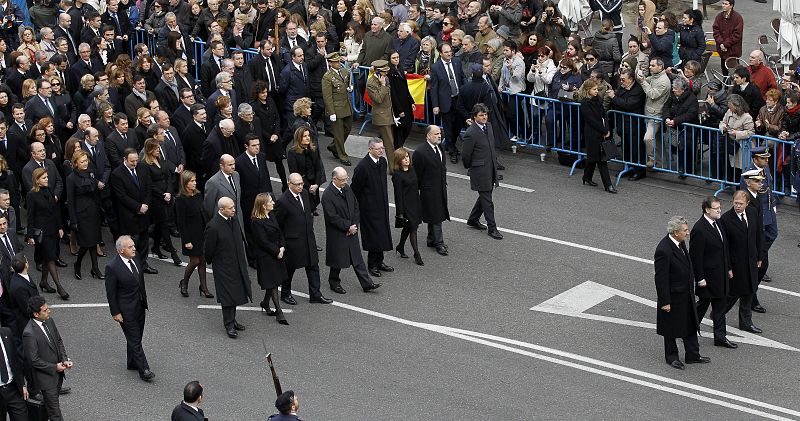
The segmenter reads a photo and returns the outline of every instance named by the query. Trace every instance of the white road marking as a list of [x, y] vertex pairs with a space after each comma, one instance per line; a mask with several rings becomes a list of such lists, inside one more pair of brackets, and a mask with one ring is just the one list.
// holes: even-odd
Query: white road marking
[[[710, 388], [670, 378], [580, 355], [556, 349], [478, 332], [432, 324], [417, 322], [336, 301], [330, 305], [337, 307], [413, 327], [445, 335], [483, 345], [596, 374], [630, 383], [724, 407], [765, 418], [776, 420], [792, 420], [784, 416], [767, 412], [767, 410], [790, 416], [800, 417], [800, 411], [795, 410]], [[305, 293], [292, 291], [293, 294], [304, 297], [309, 297]], [[531, 349], [537, 352], [526, 351]]]
[[[262, 311], [261, 307], [241, 306], [237, 306], [236, 310], [249, 311]], [[221, 310], [221, 305], [198, 305], [197, 308], [200, 309], [208, 309]], [[286, 308], [282, 308], [283, 313], [293, 313], [294, 310]]]
[[[585, 319], [601, 321], [656, 330], [656, 324], [587, 313], [586, 311], [611, 298], [618, 296], [656, 309], [656, 302], [633, 294], [591, 281], [587, 281], [529, 309], [536, 311]], [[732, 338], [735, 342], [786, 350], [800, 352], [800, 349], [757, 335], [727, 325], [727, 332], [737, 337]], [[713, 326], [713, 321], [705, 317], [701, 323], [708, 326]]]
[[87, 308], [106, 307], [110, 306], [106, 303], [86, 303], [82, 304], [50, 304], [49, 307], [54, 308]]

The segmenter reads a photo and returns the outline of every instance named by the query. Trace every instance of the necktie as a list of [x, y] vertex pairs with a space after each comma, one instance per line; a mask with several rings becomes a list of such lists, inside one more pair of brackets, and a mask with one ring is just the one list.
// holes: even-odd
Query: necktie
[[304, 212], [305, 210], [300, 195], [298, 195], [297, 194], [296, 199], [300, 205]]
[[125, 143], [127, 144], [128, 139], [127, 134], [128, 133], [126, 133], [122, 134], [122, 135], [124, 142]]
[[135, 171], [135, 169], [134, 169], [130, 171], [132, 172], [131, 173], [133, 180], [137, 187], [139, 186], [139, 179]]
[[742, 214], [740, 214], [741, 221], [746, 225], [744, 226], [748, 226], [747, 219], [746, 221], [745, 216], [743, 212]]
[[92, 157], [93, 160], [95, 157], [96, 152], [95, 147], [96, 146], [91, 146], [90, 149]]
[[235, 194], [236, 192], [237, 194], [237, 190], [234, 181], [232, 177], [232, 175], [228, 175], [228, 180]]
[[45, 333], [48, 340], [51, 344], [55, 345], [55, 342], [53, 336], [48, 327], [45, 323], [42, 323], [42, 328]]
[[138, 271], [133, 261], [134, 260], [129, 260], [129, 266], [133, 275], [138, 279], [139, 275]]
[[259, 169], [256, 158], [254, 156], [252, 159], [253, 164], [257, 170]]
[[453, 63], [449, 62], [444, 64], [447, 72], [451, 89], [451, 96], [454, 97], [459, 94], [458, 87], [457, 83], [454, 76], [454, 72], [452, 68], [452, 64]]
[[488, 130], [486, 125], [483, 125], [481, 128], [484, 133], [488, 135]]
[[306, 76], [302, 65], [300, 65], [300, 70], [304, 81], [306, 80]]
[[46, 169], [45, 166], [45, 165], [44, 161], [43, 161], [39, 163], [40, 167], [44, 169]]
[[270, 59], [266, 59], [266, 72], [268, 81], [269, 91], [275, 91], [276, 87], [274, 85], [274, 79], [275, 81], [273, 70]]
[[23, 122], [21, 126], [23, 132], [27, 134], [28, 133], [27, 130], [26, 124]]
[[8, 383], [10, 379], [10, 374], [9, 376], [10, 371], [8, 365], [7, 366], [8, 360], [8, 356], [5, 345], [0, 338], [0, 347], [2, 347], [3, 359], [2, 364], [0, 368], [0, 382], [4, 385]]
[[8, 251], [10, 256], [13, 257], [15, 253], [14, 252], [13, 248], [9, 240], [7, 235], [3, 235], [3, 240], [4, 244]]
[[721, 240], [724, 240], [722, 236], [721, 230], [720, 230], [715, 221], [711, 223], [713, 224], [712, 225], [717, 231], [720, 236]]
[[681, 242], [680, 244], [680, 248], [687, 259], [689, 259], [689, 255], [688, 250], [684, 242]]
[[65, 34], [66, 33], [72, 47], [73, 52], [78, 50], [77, 49], [76, 46], [69, 30], [70, 29], [64, 29]]
[[171, 134], [171, 131], [167, 130], [165, 133], [168, 139], [172, 142], [173, 146], [177, 146], [174, 138]]
[[293, 49], [296, 45], [296, 40], [294, 39], [289, 39], [290, 47], [290, 49]]
[[438, 159], [440, 162], [442, 159], [442, 157], [438, 147], [436, 146], [433, 147], [433, 148]]
[[48, 98], [44, 98], [44, 102], [47, 107], [52, 115], [54, 115], [54, 111], [52, 106], [50, 103]]
[[120, 24], [118, 17], [116, 13], [111, 13], [111, 17], [113, 18], [115, 22], [116, 30], [117, 34], [122, 34], [122, 32]]
[[7, 139], [3, 138], [5, 139], [0, 139], [0, 147], [4, 153], [3, 153], [4, 155], [6, 150], [7, 152]]

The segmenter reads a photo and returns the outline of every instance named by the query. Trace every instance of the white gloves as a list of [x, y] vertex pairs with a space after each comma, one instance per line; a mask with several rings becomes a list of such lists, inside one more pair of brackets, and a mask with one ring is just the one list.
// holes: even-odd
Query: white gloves
[[392, 118], [394, 119], [394, 124], [397, 126], [401, 125], [400, 124], [400, 119], [401, 118], [397, 117]]
[[331, 115], [330, 114], [329, 118], [331, 122], [336, 122], [337, 119], [335, 114]]

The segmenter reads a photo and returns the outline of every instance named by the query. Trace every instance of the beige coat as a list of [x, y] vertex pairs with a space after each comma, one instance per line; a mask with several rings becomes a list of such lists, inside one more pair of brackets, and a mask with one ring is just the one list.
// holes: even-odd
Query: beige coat
[[663, 107], [671, 92], [671, 81], [664, 70], [661, 73], [649, 76], [639, 81], [646, 95], [645, 112], [646, 116], [661, 116]]
[[394, 116], [392, 108], [392, 103], [390, 91], [390, 86], [384, 84], [374, 75], [368, 79], [366, 86], [367, 93], [372, 103], [372, 126], [389, 126], [394, 124]]
[[742, 163], [743, 161], [742, 152], [748, 140], [754, 133], [754, 123], [751, 115], [745, 112], [740, 115], [735, 114], [730, 109], [725, 113], [719, 125], [719, 129], [727, 133], [731, 130], [736, 130], [735, 136], [728, 136], [720, 139], [731, 139], [737, 144], [735, 154], [731, 154], [731, 145], [728, 146], [728, 153], [731, 167], [742, 169]]

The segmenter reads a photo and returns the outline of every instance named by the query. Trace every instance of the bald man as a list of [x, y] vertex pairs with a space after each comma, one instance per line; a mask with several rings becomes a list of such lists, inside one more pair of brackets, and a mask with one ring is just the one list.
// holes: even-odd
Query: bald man
[[[237, 209], [241, 209], [241, 187], [240, 176], [235, 170], [236, 166], [234, 157], [225, 153], [218, 159], [218, 166], [219, 170], [206, 182], [205, 187], [204, 207], [208, 220], [212, 219], [217, 210], [218, 200], [223, 197], [227, 197], [233, 200]], [[242, 213], [237, 211], [236, 219], [242, 231], [245, 232]]]

